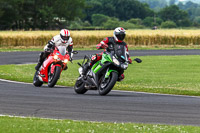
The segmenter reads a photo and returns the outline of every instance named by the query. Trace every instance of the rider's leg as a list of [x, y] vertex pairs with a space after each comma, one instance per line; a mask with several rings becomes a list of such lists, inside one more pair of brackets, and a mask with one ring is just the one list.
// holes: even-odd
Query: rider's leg
[[43, 52], [41, 52], [39, 58], [38, 63], [35, 67], [35, 70], [37, 70], [37, 72], [43, 63], [45, 59], [46, 58], [47, 58], [50, 53], [45, 51]]
[[90, 62], [85, 64], [83, 67], [83, 75], [86, 75], [87, 72], [91, 67], [92, 66], [98, 61], [101, 60], [102, 56], [102, 53], [98, 54], [92, 55], [91, 60]]

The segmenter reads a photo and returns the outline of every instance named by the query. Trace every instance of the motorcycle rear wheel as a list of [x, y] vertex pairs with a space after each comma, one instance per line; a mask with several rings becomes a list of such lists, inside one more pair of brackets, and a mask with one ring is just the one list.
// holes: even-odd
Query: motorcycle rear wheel
[[60, 77], [61, 69], [61, 67], [57, 66], [56, 66], [54, 70], [53, 74], [49, 74], [48, 77], [48, 87], [54, 87]]
[[34, 75], [33, 81], [33, 85], [37, 87], [41, 87], [43, 83], [43, 82], [40, 81], [38, 75], [38, 71], [36, 71]]
[[76, 82], [74, 88], [75, 92], [78, 94], [83, 94], [87, 92], [89, 90], [85, 89], [85, 82], [84, 84], [81, 80], [81, 77], [79, 77]]
[[118, 78], [118, 73], [114, 72], [111, 72], [110, 76], [107, 80], [109, 81], [106, 81], [108, 83], [105, 83], [105, 81], [106, 80], [102, 81], [101, 82], [98, 89], [99, 94], [103, 96], [104, 95], [108, 94], [112, 89], [114, 86]]

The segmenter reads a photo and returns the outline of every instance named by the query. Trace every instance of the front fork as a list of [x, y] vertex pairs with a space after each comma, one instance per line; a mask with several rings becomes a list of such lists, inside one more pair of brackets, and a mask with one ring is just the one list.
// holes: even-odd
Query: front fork
[[109, 77], [111, 73], [111, 72], [115, 72], [118, 73], [118, 71], [110, 69], [107, 69], [107, 71], [105, 75], [105, 78], [109, 78]]

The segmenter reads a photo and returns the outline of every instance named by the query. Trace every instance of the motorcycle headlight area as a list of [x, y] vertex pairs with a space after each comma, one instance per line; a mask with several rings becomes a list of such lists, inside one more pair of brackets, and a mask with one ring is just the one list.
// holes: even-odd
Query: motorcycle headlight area
[[113, 61], [116, 65], [120, 65], [120, 62], [114, 57], [113, 56]]
[[58, 55], [54, 55], [53, 59], [54, 58], [56, 60], [59, 58]]
[[53, 57], [54, 59], [60, 61], [58, 60], [62, 60], [57, 56], [59, 55], [54, 55]]
[[66, 64], [68, 61], [68, 59], [65, 59], [63, 62]]
[[124, 63], [126, 64], [121, 64], [121, 68], [125, 70], [128, 68], [128, 63]]

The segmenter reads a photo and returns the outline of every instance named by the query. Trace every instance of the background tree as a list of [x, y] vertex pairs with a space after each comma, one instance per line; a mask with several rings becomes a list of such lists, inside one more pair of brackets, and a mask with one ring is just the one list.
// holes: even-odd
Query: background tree
[[132, 18], [139, 18], [143, 19], [148, 16], [152, 16], [154, 14], [153, 10], [151, 10], [147, 4], [141, 3], [139, 1], [135, 0], [108, 0], [110, 1], [106, 0], [87, 0], [88, 9], [86, 9], [86, 13], [87, 15], [86, 19], [90, 21], [91, 23], [91, 14], [101, 14], [106, 15], [110, 17], [115, 17], [121, 20], [128, 20]]
[[142, 25], [142, 19], [138, 18], [133, 18], [129, 20], [126, 22], [131, 23], [137, 25]]
[[108, 16], [101, 14], [93, 14], [92, 17], [92, 22], [94, 26], [102, 26], [103, 24], [103, 23], [107, 22], [110, 18]]
[[161, 28], [176, 28], [177, 26], [175, 22], [171, 21], [165, 21], [167, 22], [163, 22], [161, 25]]
[[72, 21], [77, 17], [82, 17], [83, 15], [82, 11], [85, 7], [85, 0], [56, 0], [52, 1], [46, 0], [38, 1], [40, 0], [0, 0], [0, 21], [1, 29], [26, 29], [30, 28], [35, 29], [35, 28], [46, 29], [51, 29], [56, 26], [58, 27], [64, 23], [69, 23], [67, 22]]
[[166, 7], [168, 4], [166, 0], [139, 0], [140, 2], [147, 3], [149, 6], [151, 8], [157, 11], [158, 11], [162, 8]]
[[184, 23], [182, 22], [189, 22], [189, 17], [187, 12], [179, 9], [179, 7], [175, 5], [171, 5], [171, 6], [166, 7], [162, 9], [159, 13], [159, 15], [161, 18], [162, 19], [165, 21], [172, 21], [176, 23], [178, 27], [179, 26], [186, 26], [182, 24]]

